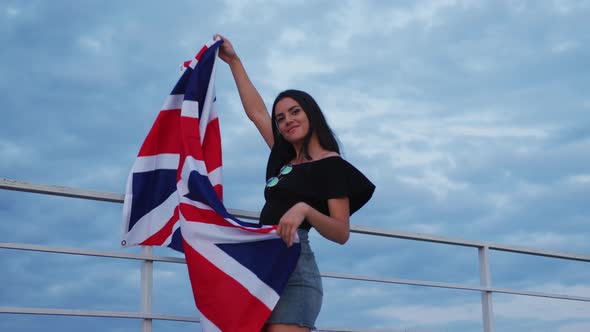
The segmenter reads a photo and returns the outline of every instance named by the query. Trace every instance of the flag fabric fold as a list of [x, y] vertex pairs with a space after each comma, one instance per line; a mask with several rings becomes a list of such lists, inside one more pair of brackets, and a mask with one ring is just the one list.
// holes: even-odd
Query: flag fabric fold
[[230, 214], [223, 205], [221, 136], [215, 102], [214, 79], [218, 49], [223, 41], [218, 39], [206, 43], [192, 61], [185, 62], [183, 73], [165, 102], [141, 147], [127, 181], [123, 210], [122, 247], [141, 245], [167, 246], [185, 254], [190, 279], [196, 305], [201, 314], [200, 322], [204, 331], [260, 331], [276, 304], [289, 276], [295, 267], [300, 251], [299, 242], [288, 249], [276, 233], [276, 227], [241, 221]]

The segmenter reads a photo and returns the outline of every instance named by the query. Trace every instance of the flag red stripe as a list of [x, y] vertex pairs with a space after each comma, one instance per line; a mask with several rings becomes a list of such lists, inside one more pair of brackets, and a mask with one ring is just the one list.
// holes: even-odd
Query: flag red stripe
[[220, 184], [216, 184], [218, 185], [213, 186], [213, 188], [220, 200], [223, 201], [223, 186]]
[[198, 222], [208, 224], [212, 224], [220, 226], [240, 228], [254, 233], [260, 233], [265, 234], [273, 231], [277, 227], [269, 227], [260, 229], [256, 228], [244, 227], [238, 225], [234, 225], [212, 210], [203, 209], [184, 203], [180, 203], [180, 211], [184, 217], [188, 222]]
[[164, 153], [180, 153], [181, 143], [181, 136], [177, 129], [180, 123], [180, 110], [161, 111], [147, 136], [137, 156], [151, 156]]
[[183, 239], [187, 261], [192, 262], [188, 266], [189, 274], [197, 307], [202, 314], [222, 331], [260, 331], [266, 321], [271, 314], [271, 310], [239, 283], [217, 267], [196, 251]]
[[207, 51], [208, 50], [208, 46], [206, 45], [204, 45], [195, 57], [195, 59], [200, 60], [201, 57], [203, 53]]
[[204, 161], [208, 173], [222, 166], [221, 139], [219, 125], [219, 119], [215, 118], [208, 123], [203, 143], [201, 148], [199, 125], [199, 118], [183, 117], [181, 119], [181, 129], [185, 140], [186, 154], [191, 156], [195, 159]]
[[191, 156], [197, 160], [203, 160], [203, 149], [199, 148], [201, 147], [200, 133], [199, 126], [199, 119], [183, 116], [180, 123], [180, 129], [182, 137], [184, 150], [184, 155], [182, 155], [183, 160], [187, 155]]
[[161, 246], [170, 235], [172, 234], [174, 225], [179, 219], [178, 207], [176, 207], [173, 215], [165, 225], [157, 232], [141, 243], [139, 245], [156, 245]]
[[219, 119], [215, 118], [208, 123], [203, 143], [203, 150], [206, 151], [205, 158], [204, 159], [208, 173], [222, 166], [221, 140], [219, 124]]
[[184, 203], [180, 203], [180, 210], [185, 219], [190, 222], [199, 222], [203, 223], [229, 227], [236, 227], [226, 220], [214, 211], [210, 210], [203, 209]]

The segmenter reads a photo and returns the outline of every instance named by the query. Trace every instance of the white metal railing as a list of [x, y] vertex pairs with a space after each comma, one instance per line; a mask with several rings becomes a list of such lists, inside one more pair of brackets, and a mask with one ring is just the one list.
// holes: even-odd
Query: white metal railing
[[[492, 293], [498, 293], [586, 302], [590, 302], [590, 297], [577, 296], [555, 293], [534, 292], [492, 287], [489, 257], [491, 250], [585, 262], [590, 262], [590, 255], [575, 254], [533, 249], [481, 241], [473, 241], [399, 231], [381, 229], [351, 225], [351, 232], [369, 235], [466, 247], [477, 248], [479, 256], [480, 286], [393, 278], [378, 278], [369, 276], [324, 272], [321, 277], [381, 283], [409, 285], [481, 292], [483, 332], [494, 332], [492, 297]], [[0, 249], [7, 249], [114, 258], [138, 260], [143, 260], [141, 275], [141, 312], [99, 311], [71, 309], [58, 309], [11, 307], [0, 307], [0, 314], [20, 314], [99, 317], [142, 319], [142, 332], [152, 332], [152, 320], [161, 320], [191, 322], [199, 322], [199, 318], [184, 316], [152, 313], [152, 293], [153, 261], [186, 264], [185, 260], [181, 258], [162, 256], [154, 256], [150, 247], [144, 247], [142, 254], [55, 247], [42, 245], [0, 242]], [[118, 203], [123, 203], [123, 195], [112, 193], [91, 191], [59, 186], [36, 184], [0, 178], [0, 189], [19, 191]], [[240, 218], [258, 219], [259, 213], [250, 211], [230, 209], [229, 212]], [[347, 332], [370, 331], [345, 328], [325, 328], [319, 328], [319, 331]]]

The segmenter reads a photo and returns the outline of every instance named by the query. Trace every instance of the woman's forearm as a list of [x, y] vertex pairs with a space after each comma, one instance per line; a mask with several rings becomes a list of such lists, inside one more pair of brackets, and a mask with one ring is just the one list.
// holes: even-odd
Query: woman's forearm
[[307, 204], [305, 215], [306, 220], [324, 237], [339, 244], [344, 244], [348, 241], [350, 234], [350, 230], [349, 219], [347, 215], [349, 211], [346, 211], [338, 216], [333, 217], [322, 213]]

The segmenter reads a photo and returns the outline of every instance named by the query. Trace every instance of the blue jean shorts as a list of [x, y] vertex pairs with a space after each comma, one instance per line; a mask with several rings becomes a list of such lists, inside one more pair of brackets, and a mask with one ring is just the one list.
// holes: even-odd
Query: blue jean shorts
[[310, 246], [308, 236], [308, 231], [299, 229], [298, 234], [301, 245], [301, 253], [296, 266], [287, 283], [286, 287], [281, 295], [279, 300], [266, 324], [291, 324], [312, 329], [315, 329], [315, 322], [321, 309], [323, 294], [322, 282], [315, 258]]

